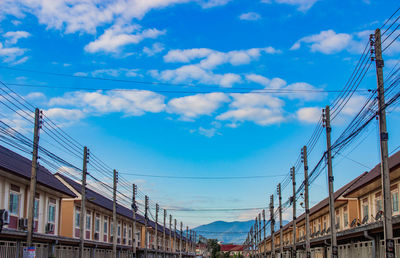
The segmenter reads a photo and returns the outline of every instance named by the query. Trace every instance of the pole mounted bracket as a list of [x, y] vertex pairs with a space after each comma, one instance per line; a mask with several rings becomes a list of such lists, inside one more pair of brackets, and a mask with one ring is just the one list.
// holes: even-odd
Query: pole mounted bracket
[[382, 60], [376, 59], [375, 62], [376, 62], [376, 66], [380, 68], [383, 68], [384, 66], [384, 60]]
[[386, 132], [382, 132], [381, 135], [381, 140], [384, 141], [388, 141], [388, 133]]
[[329, 182], [333, 182], [334, 180], [334, 176], [329, 176]]

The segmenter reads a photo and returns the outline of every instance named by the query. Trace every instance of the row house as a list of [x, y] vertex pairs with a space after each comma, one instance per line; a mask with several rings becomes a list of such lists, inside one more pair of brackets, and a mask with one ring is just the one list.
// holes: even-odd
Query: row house
[[[344, 186], [339, 189], [334, 193], [335, 205], [335, 220], [337, 232], [345, 232], [363, 225], [376, 222], [381, 220], [383, 215], [383, 203], [381, 189], [381, 168], [379, 163], [370, 172], [365, 172]], [[311, 242], [325, 236], [329, 236], [331, 228], [329, 213], [329, 199], [327, 197], [310, 209], [310, 236]], [[400, 175], [400, 151], [389, 158], [389, 163], [391, 186], [392, 212], [394, 216], [400, 215], [399, 205]], [[305, 239], [305, 212], [296, 219], [296, 243], [304, 243]], [[293, 220], [282, 228], [283, 234], [283, 245], [287, 251], [293, 244]], [[260, 243], [259, 248], [261, 252], [271, 252], [271, 235]], [[276, 249], [279, 249], [280, 242], [279, 229], [274, 235], [274, 244]]]
[[[113, 201], [106, 197], [86, 187], [86, 217], [83, 225], [85, 234], [84, 239], [89, 241], [93, 241], [98, 243], [109, 244], [113, 244]], [[57, 172], [56, 177], [75, 194], [76, 198], [64, 198], [62, 201], [61, 222], [62, 224], [60, 234], [65, 237], [76, 238], [80, 239], [80, 219], [82, 214], [81, 207], [81, 184]], [[136, 232], [133, 232], [133, 211], [119, 204], [117, 204], [117, 244], [121, 246], [133, 247], [133, 234], [135, 234], [135, 238], [139, 241], [135, 243], [136, 247], [142, 247], [141, 232], [144, 225], [144, 219], [141, 215], [137, 214]]]
[[[130, 248], [133, 244], [140, 249], [163, 250], [163, 225], [157, 224], [157, 244], [155, 238], [155, 222], [148, 219], [147, 228], [147, 233], [146, 235], [145, 218], [141, 215], [136, 213], [136, 231], [133, 233], [133, 211], [117, 203], [117, 244], [123, 248]], [[113, 201], [97, 192], [86, 187], [86, 217], [84, 221], [85, 234], [84, 238], [89, 242], [95, 243], [99, 245], [103, 244], [107, 246], [113, 243]], [[56, 177], [75, 194], [75, 198], [64, 198], [62, 201], [61, 222], [62, 224], [60, 234], [65, 237], [75, 238], [80, 239], [80, 233], [81, 200], [81, 184], [57, 172]], [[175, 237], [172, 231], [173, 238], [169, 237], [171, 232], [167, 228], [165, 229], [166, 235], [167, 251], [177, 251], [179, 248], [179, 234]]]
[[[0, 145], [0, 209], [8, 211], [9, 217], [9, 221], [8, 225], [4, 225], [3, 230], [0, 234], [1, 237], [10, 240], [10, 234], [20, 231], [25, 232], [27, 228], [28, 209], [30, 200], [30, 178], [32, 165], [32, 161]], [[39, 237], [40, 235], [57, 236], [60, 230], [60, 214], [63, 198], [74, 198], [75, 194], [44, 167], [39, 165], [37, 171], [37, 184], [34, 205], [34, 237]]]

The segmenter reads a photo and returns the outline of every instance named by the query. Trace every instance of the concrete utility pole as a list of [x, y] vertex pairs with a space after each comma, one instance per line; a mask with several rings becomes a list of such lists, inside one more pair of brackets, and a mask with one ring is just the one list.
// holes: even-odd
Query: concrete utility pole
[[389, 258], [395, 257], [395, 253], [392, 223], [392, 210], [390, 186], [390, 174], [388, 162], [388, 134], [386, 124], [386, 107], [384, 93], [384, 87], [383, 72], [384, 62], [382, 57], [381, 38], [381, 34], [380, 29], [376, 29], [375, 34], [370, 36], [371, 43], [374, 47], [375, 53], [375, 58], [377, 81], [378, 105], [379, 109], [378, 110], [379, 121], [380, 139], [381, 163], [381, 175], [383, 199], [383, 212], [384, 236], [386, 245], [385, 256]]
[[263, 227], [264, 233], [263, 238], [264, 236], [264, 242], [266, 238], [266, 228], [265, 213], [265, 209], [262, 210], [263, 223]]
[[116, 194], [117, 192], [118, 174], [116, 170], [114, 170], [113, 173], [113, 250], [112, 255], [113, 253], [113, 258], [116, 258], [117, 256], [117, 229], [118, 225], [117, 218], [117, 198]]
[[179, 253], [179, 257], [182, 257], [182, 244], [183, 230], [182, 232], [183, 228], [183, 224], [184, 223], [180, 222], [180, 238]]
[[258, 224], [257, 220], [258, 220], [256, 216], [255, 221], [254, 227], [255, 231], [254, 229], [255, 241], [256, 251], [257, 257], [259, 252], [258, 246], [259, 248], [258, 243], [259, 245], [258, 236]]
[[274, 197], [272, 194], [270, 197], [270, 218], [271, 224], [270, 222], [271, 232], [271, 258], [275, 258], [275, 252], [274, 235], [275, 222], [274, 215]]
[[188, 238], [189, 228], [187, 225], [186, 230], [186, 243], [185, 241], [186, 245], [185, 243], [186, 248], [185, 246], [185, 252], [188, 253], [189, 245]]
[[145, 257], [147, 257], [148, 249], [148, 244], [149, 246], [148, 239], [148, 228], [147, 230], [148, 224], [148, 208], [149, 198], [146, 194], [145, 196], [145, 235], [144, 233], [145, 239]]
[[166, 209], [164, 209], [163, 218], [163, 250], [164, 252], [163, 257], [165, 258], [166, 254], [166, 249], [167, 251], [166, 244], [166, 218], [167, 214]]
[[261, 218], [261, 213], [259, 213], [258, 217], [258, 221], [259, 225], [258, 226], [258, 231], [259, 247], [259, 253], [261, 257], [261, 246], [263, 245], [262, 236], [261, 238], [262, 231], [261, 233], [262, 229]]
[[333, 258], [337, 258], [338, 256], [337, 242], [336, 227], [335, 219], [334, 188], [333, 182], [334, 180], [332, 168], [331, 145], [331, 136], [330, 113], [330, 109], [327, 105], [324, 111], [323, 109], [323, 119], [326, 130], [327, 152], [327, 156], [328, 178], [329, 200], [330, 225], [331, 223], [331, 254]]
[[157, 258], [158, 242], [158, 218], [159, 206], [160, 205], [156, 204], [156, 210], [155, 221], [156, 219], [155, 224], [155, 252]]
[[253, 229], [253, 225], [250, 230], [251, 246], [251, 251], [250, 249], [251, 253], [251, 256], [254, 257], [254, 242]]
[[34, 205], [36, 194], [37, 171], [38, 165], [38, 156], [39, 136], [39, 132], [41, 125], [41, 112], [37, 107], [35, 110], [34, 134], [33, 141], [32, 164], [31, 172], [30, 191], [28, 210], [28, 223], [27, 242], [27, 246], [30, 247], [32, 246], [33, 233], [34, 229], [34, 212], [35, 208]]
[[136, 241], [137, 243], [136, 234], [136, 214], [137, 210], [136, 201], [137, 188], [135, 184], [133, 184], [132, 202], [133, 221], [132, 234], [132, 241], [133, 257], [136, 257]]
[[82, 173], [81, 195], [81, 199], [80, 228], [80, 258], [84, 258], [84, 247], [85, 231], [85, 227], [86, 207], [86, 187], [87, 167], [87, 155], [88, 151], [86, 145], [84, 148], [83, 166]]
[[175, 242], [174, 247], [174, 252], [176, 252], [177, 246], [177, 235], [176, 237], [177, 233], [176, 235], [177, 231], [177, 221], [178, 220], [174, 219], [174, 244]]
[[170, 213], [169, 220], [169, 249], [171, 250], [171, 254], [173, 250], [173, 246], [172, 231], [172, 216]]
[[293, 241], [292, 254], [292, 258], [296, 258], [296, 219], [296, 188], [295, 171], [295, 167], [293, 167], [291, 168], [291, 172], [293, 191], [292, 201], [293, 213]]
[[[307, 148], [305, 145], [302, 150], [302, 159], [304, 166], [304, 178], [305, 192], [304, 196], [305, 208], [305, 214], [306, 222], [305, 220], [306, 236], [306, 257], [309, 258], [311, 257], [310, 246], [310, 222], [309, 217], [310, 213], [309, 208], [309, 193], [308, 188], [309, 184], [308, 179], [308, 167], [307, 152]], [[331, 227], [332, 229], [332, 224]]]
[[283, 255], [283, 234], [282, 230], [283, 226], [282, 221], [282, 203], [281, 188], [281, 184], [279, 183], [277, 187], [279, 202], [279, 211], [280, 229], [280, 248], [280, 257], [284, 256]]

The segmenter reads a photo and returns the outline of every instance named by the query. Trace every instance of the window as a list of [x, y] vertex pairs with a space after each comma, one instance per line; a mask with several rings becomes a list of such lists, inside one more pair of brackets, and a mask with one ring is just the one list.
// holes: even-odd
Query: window
[[95, 220], [95, 232], [99, 232], [100, 228], [100, 219], [99, 215], [96, 215]]
[[48, 214], [48, 222], [50, 223], [54, 223], [55, 221], [55, 213], [56, 207], [54, 203], [49, 203]]
[[349, 222], [348, 220], [348, 216], [347, 207], [346, 205], [343, 209], [344, 226], [345, 227], [347, 227]]
[[108, 217], [104, 217], [104, 222], [103, 226], [104, 234], [107, 234], [108, 232]]
[[118, 223], [117, 231], [117, 235], [120, 236], [121, 236], [121, 227]]
[[9, 205], [9, 210], [12, 215], [19, 215], [19, 204], [20, 194], [16, 192], [12, 191], [10, 192]]
[[34, 203], [34, 218], [37, 219], [38, 219], [39, 213], [39, 199], [35, 198]]
[[132, 230], [130, 226], [129, 228], [128, 235], [129, 238], [131, 238], [132, 234]]
[[336, 222], [335, 228], [336, 226], [337, 224], [339, 229], [340, 227], [340, 212], [338, 209], [336, 212], [335, 224]]
[[110, 235], [113, 236], [113, 222], [111, 222], [110, 225]]
[[124, 226], [123, 237], [126, 238], [126, 236], [127, 230], [125, 224]]
[[91, 213], [88, 211], [86, 215], [86, 230], [90, 230], [91, 228]]
[[80, 208], [76, 207], [75, 218], [75, 227], [79, 228], [80, 226]]
[[362, 209], [363, 213], [363, 218], [366, 217], [370, 216], [369, 215], [369, 209], [368, 200], [366, 197], [363, 201]]
[[398, 195], [399, 197], [398, 191], [392, 191], [391, 196], [392, 194], [392, 211], [394, 212], [398, 212], [399, 210], [399, 200], [397, 199], [399, 199]]

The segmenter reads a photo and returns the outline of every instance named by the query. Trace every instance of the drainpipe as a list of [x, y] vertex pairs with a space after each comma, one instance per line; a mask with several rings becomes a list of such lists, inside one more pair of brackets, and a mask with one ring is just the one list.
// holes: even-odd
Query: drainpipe
[[364, 230], [364, 237], [370, 240], [372, 240], [372, 257], [376, 257], [376, 245], [375, 238], [371, 237], [366, 230], [365, 232]]

